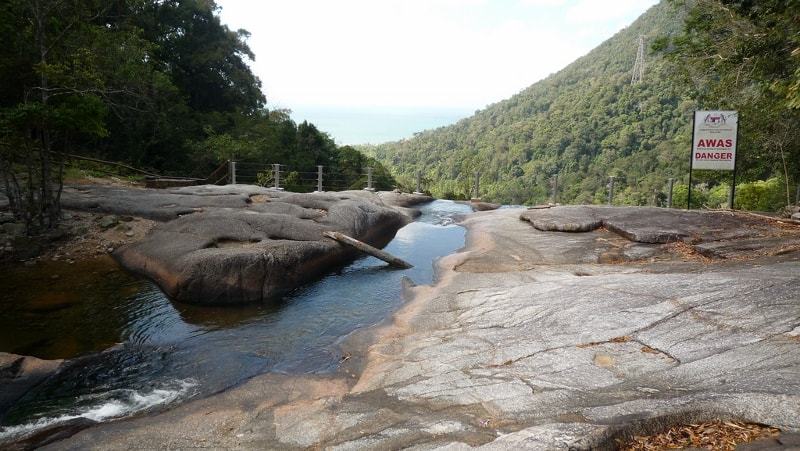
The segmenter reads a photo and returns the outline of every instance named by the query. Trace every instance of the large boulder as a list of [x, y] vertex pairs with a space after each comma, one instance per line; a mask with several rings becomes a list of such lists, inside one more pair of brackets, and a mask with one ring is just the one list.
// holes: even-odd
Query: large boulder
[[[324, 237], [323, 231], [338, 231], [376, 247], [383, 247], [393, 238], [397, 230], [408, 222], [408, 217], [399, 211], [386, 205], [373, 193], [349, 192], [330, 194], [297, 194], [272, 192], [242, 208], [224, 208], [204, 207], [203, 211], [194, 213], [157, 226], [141, 241], [117, 250], [114, 255], [123, 266], [153, 280], [173, 299], [189, 303], [212, 305], [241, 303], [266, 300], [313, 279], [358, 256], [354, 251]], [[221, 190], [214, 188], [215, 194], [208, 197], [247, 195], [230, 193], [218, 194]]]

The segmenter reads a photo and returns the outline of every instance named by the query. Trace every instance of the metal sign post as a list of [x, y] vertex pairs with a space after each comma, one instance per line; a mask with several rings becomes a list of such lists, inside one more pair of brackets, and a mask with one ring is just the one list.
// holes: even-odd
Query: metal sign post
[[692, 149], [690, 152], [690, 161], [689, 176], [688, 185], [687, 206], [687, 210], [691, 210], [692, 184], [693, 167], [694, 157], [694, 152], [695, 138], [697, 111], [695, 111], [693, 115], [692, 128]]
[[[732, 182], [730, 191], [729, 204], [729, 209], [733, 211], [734, 207], [735, 195], [736, 185], [737, 165], [736, 165], [738, 158], [738, 152], [734, 152], [734, 164], [732, 174]], [[738, 122], [738, 116], [737, 116], [736, 139], [736, 146], [738, 146], [739, 135]]]

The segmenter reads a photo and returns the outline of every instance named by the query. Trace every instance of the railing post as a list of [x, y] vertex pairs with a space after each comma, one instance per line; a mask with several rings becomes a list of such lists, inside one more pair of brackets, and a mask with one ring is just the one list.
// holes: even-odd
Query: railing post
[[237, 183], [236, 178], [236, 162], [232, 160], [228, 160], [229, 166], [229, 183], [231, 184], [235, 184]]
[[277, 190], [281, 189], [280, 188], [280, 164], [277, 163], [273, 164], [274, 188]]
[[609, 176], [609, 181], [610, 179], [608, 186], [609, 190], [608, 193], [608, 205], [612, 205], [613, 201], [614, 191], [614, 182], [615, 176]]
[[675, 178], [669, 178], [668, 181], [667, 208], [672, 208], [673, 190]]
[[323, 188], [323, 168], [322, 164], [317, 166], [318, 171], [317, 178], [317, 189], [318, 193], [323, 191], [322, 186]]
[[557, 173], [553, 176], [552, 183], [552, 202], [550, 203], [556, 204], [558, 199], [557, 200], [558, 190], [558, 173]]
[[414, 193], [417, 194], [421, 194], [421, 171], [417, 171], [416, 176], [416, 189]]
[[480, 172], [475, 172], [475, 182], [474, 187], [475, 195], [475, 199], [480, 199]]
[[364, 190], [370, 191], [374, 191], [373, 184], [373, 168], [368, 166], [367, 171], [367, 186]]

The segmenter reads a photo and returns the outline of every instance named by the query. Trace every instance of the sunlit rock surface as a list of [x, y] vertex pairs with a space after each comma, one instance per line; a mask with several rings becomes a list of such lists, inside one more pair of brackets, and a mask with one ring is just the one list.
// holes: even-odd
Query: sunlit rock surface
[[[371, 335], [352, 338], [348, 348], [356, 358], [344, 363], [338, 378], [264, 376], [216, 397], [195, 401], [164, 414], [90, 428], [55, 446], [70, 449], [92, 446], [105, 448], [210, 446], [241, 449], [266, 448], [391, 449], [585, 449], [605, 445], [620, 434], [645, 433], [676, 423], [718, 418], [765, 423], [791, 433], [800, 429], [800, 252], [789, 245], [800, 233], [796, 227], [735, 216], [728, 222], [676, 211], [669, 223], [658, 222], [651, 232], [700, 237], [701, 241], [659, 244], [634, 242], [606, 228], [580, 233], [542, 231], [519, 219], [528, 210], [500, 210], [471, 215], [463, 222], [469, 231], [467, 249], [441, 261], [441, 278], [435, 287], [409, 287], [411, 301], [394, 317], [394, 322]], [[723, 257], [707, 257], [694, 246], [735, 241], [746, 236], [750, 244]], [[619, 227], [636, 235], [645, 222], [632, 218], [618, 221]], [[587, 223], [599, 215], [573, 212], [569, 223]], [[659, 211], [660, 218], [673, 212]]]

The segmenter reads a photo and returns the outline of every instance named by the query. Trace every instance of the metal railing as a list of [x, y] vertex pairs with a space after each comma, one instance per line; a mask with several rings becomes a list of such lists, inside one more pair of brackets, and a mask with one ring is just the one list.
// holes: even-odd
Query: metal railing
[[387, 171], [371, 167], [364, 167], [357, 170], [327, 167], [320, 165], [310, 168], [304, 168], [276, 163], [263, 163], [231, 160], [227, 162], [227, 172], [222, 179], [216, 180], [216, 184], [223, 182], [227, 184], [254, 184], [272, 188], [278, 190], [287, 190], [299, 192], [324, 191], [339, 191], [359, 189], [374, 191], [379, 188], [388, 189], [397, 187], [396, 181]]

